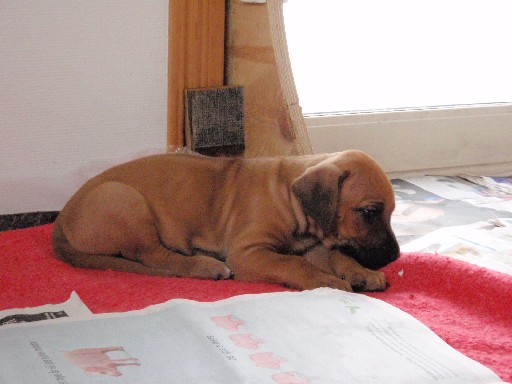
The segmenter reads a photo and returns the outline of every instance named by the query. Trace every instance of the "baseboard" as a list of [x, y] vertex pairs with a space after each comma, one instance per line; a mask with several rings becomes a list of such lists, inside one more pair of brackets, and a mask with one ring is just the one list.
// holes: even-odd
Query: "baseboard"
[[16, 214], [0, 215], [0, 232], [9, 230], [20, 229], [41, 225], [51, 223], [57, 218], [58, 212], [56, 211], [49, 212], [33, 212]]

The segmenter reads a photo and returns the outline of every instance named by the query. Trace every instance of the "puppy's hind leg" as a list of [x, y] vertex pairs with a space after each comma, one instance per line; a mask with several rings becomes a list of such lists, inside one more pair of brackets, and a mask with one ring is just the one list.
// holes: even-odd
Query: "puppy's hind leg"
[[[157, 275], [217, 279], [230, 278], [230, 272], [225, 264], [212, 258], [201, 256], [186, 256], [170, 251], [161, 243], [156, 220], [144, 198], [136, 189], [118, 182], [107, 182], [96, 187], [80, 198], [70, 201], [70, 206], [61, 220], [57, 219], [54, 234], [54, 246], [59, 257], [77, 267], [109, 269]], [[70, 247], [59, 246], [58, 226]]]
[[143, 274], [165, 276], [169, 276], [171, 272], [161, 269], [148, 267], [140, 263], [112, 255], [92, 254], [80, 251], [74, 248], [69, 242], [67, 238], [64, 234], [60, 225], [55, 222], [52, 235], [52, 243], [55, 255], [60, 259], [78, 268], [97, 269], [105, 270], [109, 269], [126, 272], [130, 272]]

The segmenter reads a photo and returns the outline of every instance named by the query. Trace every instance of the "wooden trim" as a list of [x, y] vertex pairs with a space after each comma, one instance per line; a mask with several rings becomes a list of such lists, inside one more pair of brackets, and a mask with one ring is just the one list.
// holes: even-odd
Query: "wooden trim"
[[299, 102], [298, 94], [296, 89], [289, 55], [284, 22], [283, 4], [283, 0], [267, 0], [269, 22], [275, 56], [276, 65], [283, 94], [284, 99], [287, 106], [286, 110], [291, 122], [291, 127], [297, 148], [298, 153], [304, 155], [313, 153], [309, 135]]
[[263, 3], [250, 3], [237, 0], [229, 0], [227, 40], [227, 84], [242, 85], [244, 89], [245, 157], [310, 154], [312, 150], [301, 109], [299, 105], [287, 50], [282, 7], [283, 0], [267, 0]]
[[184, 146], [184, 90], [188, 88], [213, 87], [224, 85], [224, 66], [225, 0], [169, 0], [168, 94], [168, 132], [167, 139], [168, 145]]

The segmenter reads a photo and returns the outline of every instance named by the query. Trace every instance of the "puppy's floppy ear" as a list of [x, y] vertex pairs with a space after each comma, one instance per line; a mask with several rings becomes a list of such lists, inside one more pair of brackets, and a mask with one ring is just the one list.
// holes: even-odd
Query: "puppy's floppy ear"
[[348, 175], [349, 171], [342, 171], [336, 166], [332, 164], [320, 164], [307, 170], [298, 178], [294, 182], [292, 186], [292, 190], [300, 203], [304, 214], [311, 217], [320, 227], [325, 235], [331, 234], [336, 217], [339, 202], [341, 183]]

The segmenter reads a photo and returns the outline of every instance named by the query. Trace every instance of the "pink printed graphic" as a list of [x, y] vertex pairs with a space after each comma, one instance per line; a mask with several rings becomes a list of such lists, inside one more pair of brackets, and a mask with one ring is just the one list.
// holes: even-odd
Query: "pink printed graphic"
[[251, 360], [260, 368], [264, 368], [279, 369], [281, 363], [286, 362], [286, 359], [276, 356], [271, 352], [267, 352], [263, 353], [257, 353], [250, 355]]
[[230, 335], [230, 339], [233, 341], [236, 346], [249, 349], [258, 349], [259, 347], [263, 342], [262, 340], [255, 337], [251, 334], [238, 334], [234, 335]]
[[211, 317], [211, 320], [214, 321], [217, 326], [221, 328], [233, 331], [238, 331], [238, 327], [244, 325], [245, 323], [244, 321], [237, 318], [232, 315], [227, 315], [225, 316], [215, 316]]
[[309, 379], [296, 372], [287, 372], [283, 373], [279, 373], [272, 376], [272, 379], [279, 384], [309, 384]]
[[70, 362], [81, 369], [87, 374], [112, 376], [117, 377], [122, 375], [118, 368], [118, 367], [130, 365], [140, 365], [137, 359], [133, 358], [119, 359], [112, 359], [106, 354], [109, 352], [120, 351], [124, 351], [123, 347], [110, 347], [106, 348], [90, 348], [67, 351], [63, 352], [65, 358]]

